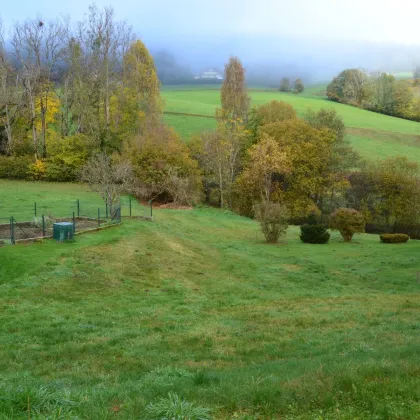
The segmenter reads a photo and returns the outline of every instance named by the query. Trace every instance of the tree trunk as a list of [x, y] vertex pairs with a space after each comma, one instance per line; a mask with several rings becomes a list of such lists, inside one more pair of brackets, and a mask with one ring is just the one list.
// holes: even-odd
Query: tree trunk
[[11, 154], [13, 150], [13, 142], [12, 127], [10, 119], [9, 108], [8, 104], [6, 104], [5, 108], [6, 116], [6, 120], [5, 129], [7, 137], [7, 154]]
[[224, 206], [223, 187], [224, 189], [223, 182], [222, 171], [220, 165], [219, 168], [219, 181], [220, 199], [220, 208], [223, 208]]
[[41, 117], [42, 129], [41, 127], [42, 133], [42, 157], [45, 158], [46, 158], [46, 114], [47, 110], [46, 107], [42, 107], [41, 113]]
[[35, 101], [33, 94], [32, 88], [30, 84], [30, 82], [28, 82], [29, 84], [27, 88], [27, 89], [29, 96], [29, 103], [31, 115], [31, 120], [32, 138], [33, 142], [34, 152], [35, 159], [38, 159], [38, 142], [36, 128], [35, 122], [36, 118]]

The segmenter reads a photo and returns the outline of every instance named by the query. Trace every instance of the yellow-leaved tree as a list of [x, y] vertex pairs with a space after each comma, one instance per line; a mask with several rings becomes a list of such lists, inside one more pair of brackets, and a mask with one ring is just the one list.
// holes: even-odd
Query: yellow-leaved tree
[[45, 159], [47, 151], [48, 138], [52, 131], [50, 131], [51, 127], [58, 122], [58, 117], [60, 113], [61, 102], [54, 90], [51, 87], [49, 91], [46, 88], [44, 92], [36, 96], [35, 101], [35, 119], [34, 124], [37, 135], [40, 136], [41, 141], [42, 155]]
[[163, 102], [160, 96], [160, 85], [153, 59], [146, 47], [140, 40], [135, 40], [130, 47], [124, 56], [123, 63], [123, 82], [112, 97], [110, 103], [113, 127], [113, 131], [121, 136], [126, 137], [142, 134], [146, 130], [148, 125], [156, 125], [161, 119], [163, 106]]
[[284, 178], [284, 200], [287, 205], [292, 217], [299, 217], [304, 216], [316, 209], [319, 198], [324, 196], [330, 186], [329, 183], [335, 179], [329, 175], [332, 170], [330, 163], [333, 156], [333, 147], [336, 137], [334, 133], [327, 129], [315, 129], [302, 120], [296, 119], [266, 125], [261, 128], [261, 132], [267, 134], [275, 140], [288, 158], [290, 171]]

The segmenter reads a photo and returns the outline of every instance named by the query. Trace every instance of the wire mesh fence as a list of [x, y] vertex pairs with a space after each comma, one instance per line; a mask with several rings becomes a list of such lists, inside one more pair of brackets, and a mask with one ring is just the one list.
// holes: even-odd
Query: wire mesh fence
[[[106, 203], [96, 200], [81, 200], [77, 199], [72, 201], [43, 201], [34, 202], [32, 207], [20, 208], [18, 212], [18, 218], [12, 215], [8, 217], [4, 217], [8, 207], [7, 203], [3, 203], [0, 216], [0, 245], [14, 244], [20, 240], [47, 237], [53, 237], [53, 224], [56, 222], [69, 222], [73, 223], [74, 232], [92, 229], [109, 225], [120, 223], [123, 217], [142, 218], [152, 218], [152, 203], [141, 204], [135, 199], [129, 196], [123, 196], [118, 203], [110, 206]], [[9, 208], [15, 208], [15, 203], [12, 204]]]

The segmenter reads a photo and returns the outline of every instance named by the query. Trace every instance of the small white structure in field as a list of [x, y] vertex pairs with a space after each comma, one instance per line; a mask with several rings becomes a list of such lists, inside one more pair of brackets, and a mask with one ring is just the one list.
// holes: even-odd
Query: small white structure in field
[[212, 69], [210, 69], [208, 70], [203, 72], [195, 75], [194, 78], [196, 80], [223, 80], [223, 75], [219, 72]]

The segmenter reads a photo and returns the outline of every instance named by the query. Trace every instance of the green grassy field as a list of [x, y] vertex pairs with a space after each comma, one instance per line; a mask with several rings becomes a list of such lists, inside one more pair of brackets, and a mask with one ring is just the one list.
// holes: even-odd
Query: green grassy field
[[[176, 396], [203, 408], [209, 408], [213, 419], [417, 419], [420, 414], [420, 287], [417, 277], [420, 241], [394, 245], [382, 245], [376, 235], [357, 235], [353, 243], [345, 244], [335, 232], [329, 245], [300, 244], [297, 227], [290, 227], [286, 237], [276, 246], [264, 244], [257, 223], [229, 212], [206, 208], [192, 210], [155, 210], [155, 222], [129, 220], [119, 227], [79, 237], [73, 243], [57, 244], [53, 241], [0, 248], [0, 419], [162, 419], [158, 408], [195, 411], [193, 407], [177, 402]], [[42, 193], [64, 203], [77, 197], [98, 200], [77, 184], [10, 183], [3, 181], [0, 185], [3, 207], [11, 205], [11, 197], [20, 202], [19, 207], [29, 205]], [[15, 193], [4, 200], [6, 189]], [[163, 399], [173, 392], [171, 403]]]
[[[399, 154], [420, 162], [420, 124], [415, 122], [371, 112], [347, 105], [340, 104], [329, 101], [324, 96], [325, 86], [320, 85], [308, 88], [302, 95], [267, 90], [267, 91], [251, 89], [250, 96], [253, 104], [259, 105], [272, 100], [281, 100], [289, 103], [295, 108], [299, 115], [303, 114], [310, 108], [316, 111], [322, 108], [331, 108], [336, 110], [348, 128], [348, 139], [364, 158], [372, 159], [392, 156]], [[178, 90], [174, 88], [164, 89], [162, 93], [165, 101], [165, 111], [185, 114], [181, 115], [165, 114], [165, 121], [176, 129], [186, 141], [193, 135], [206, 130], [213, 129], [216, 125], [216, 121], [205, 118], [187, 115], [192, 114], [208, 116], [214, 116], [216, 107], [220, 106], [220, 91], [216, 89], [202, 89], [196, 86], [188, 88], [184, 86]]]
[[[15, 181], [0, 179], [0, 224], [9, 222], [11, 215], [15, 218], [17, 222], [27, 221], [31, 221], [35, 215], [35, 204], [36, 202], [37, 216], [50, 215], [53, 217], [72, 217], [73, 212], [77, 215], [78, 208], [77, 203], [79, 199], [79, 212], [81, 216], [96, 218], [98, 214], [98, 207], [100, 210], [100, 214], [105, 217], [106, 211], [105, 206], [99, 195], [95, 194], [84, 184], [59, 183], [49, 183], [22, 181]], [[148, 208], [132, 199], [131, 208], [131, 212], [132, 216], [140, 216], [149, 215]], [[121, 197], [121, 211], [123, 216], [128, 216], [130, 212], [129, 201], [129, 197]]]

